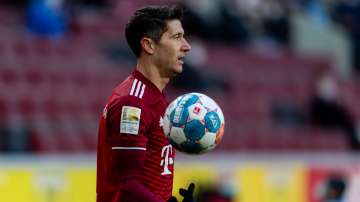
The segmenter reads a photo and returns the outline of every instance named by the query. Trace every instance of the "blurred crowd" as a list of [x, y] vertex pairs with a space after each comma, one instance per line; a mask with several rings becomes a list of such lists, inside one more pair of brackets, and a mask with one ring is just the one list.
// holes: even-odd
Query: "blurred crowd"
[[[325, 24], [334, 23], [346, 31], [348, 40], [350, 41], [352, 66], [355, 73], [360, 72], [360, 2], [357, 0], [269, 0], [265, 1], [261, 0], [200, 0], [194, 1], [190, 0], [180, 1], [173, 0], [165, 3], [177, 3], [185, 7], [187, 11], [185, 15], [185, 28], [189, 35], [216, 42], [223, 42], [231, 44], [237, 44], [241, 46], [254, 46], [279, 47], [291, 50], [293, 31], [290, 18], [295, 13], [301, 13], [308, 16], [320, 26]], [[114, 19], [125, 17], [126, 13], [142, 5], [154, 3], [163, 3], [165, 2], [160, 0], [144, 1], [89, 0], [77, 0], [73, 1], [65, 0], [18, 0], [14, 1], [6, 0], [7, 4], [24, 9], [25, 13], [27, 31], [32, 34], [36, 34], [43, 37], [60, 38], [65, 32], [77, 30], [74, 22], [81, 12], [81, 10], [89, 9], [93, 10], [110, 12], [114, 15]]]
[[360, 47], [359, 43], [360, 35], [360, 1], [356, 0], [276, 0], [269, 0], [265, 1], [257, 0], [207, 1], [209, 0], [191, 1], [185, 1], [184, 5], [189, 11], [185, 18], [185, 24], [190, 33], [197, 35], [208, 40], [225, 42], [233, 44], [236, 43], [240, 45], [257, 45], [264, 46], [279, 47], [291, 49], [293, 32], [292, 26], [290, 18], [295, 13], [300, 13], [306, 15], [320, 26], [332, 23], [342, 28], [347, 33], [347, 37], [351, 45], [351, 56], [353, 72], [359, 75], [360, 69]]

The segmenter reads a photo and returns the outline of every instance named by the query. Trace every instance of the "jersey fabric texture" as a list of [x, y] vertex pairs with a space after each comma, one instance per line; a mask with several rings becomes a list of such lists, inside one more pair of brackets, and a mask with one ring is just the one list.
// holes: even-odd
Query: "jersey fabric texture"
[[162, 117], [168, 104], [163, 93], [149, 80], [136, 69], [133, 73], [114, 89], [102, 113], [100, 123], [98, 140], [97, 163], [97, 202], [142, 201], [166, 201], [171, 197], [172, 191], [174, 160], [175, 152], [168, 140], [164, 135], [162, 129]]

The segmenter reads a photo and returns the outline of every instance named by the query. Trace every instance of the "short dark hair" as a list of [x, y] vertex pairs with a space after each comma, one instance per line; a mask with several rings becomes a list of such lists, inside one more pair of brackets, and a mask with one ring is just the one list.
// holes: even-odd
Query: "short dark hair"
[[175, 19], [182, 20], [183, 13], [183, 9], [178, 6], [147, 6], [136, 11], [127, 24], [125, 30], [125, 36], [128, 44], [136, 57], [139, 57], [141, 53], [141, 44], [140, 42], [143, 37], [148, 37], [155, 41], [155, 42], [159, 42], [162, 35], [167, 30], [167, 26], [166, 21]]

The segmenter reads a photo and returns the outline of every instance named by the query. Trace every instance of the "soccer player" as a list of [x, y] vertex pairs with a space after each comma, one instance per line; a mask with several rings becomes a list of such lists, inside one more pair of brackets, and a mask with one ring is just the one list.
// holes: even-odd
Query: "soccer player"
[[[155, 202], [176, 201], [172, 196], [174, 157], [175, 153], [174, 148], [170, 145], [161, 128], [163, 115], [168, 103], [163, 93], [165, 87], [171, 78], [182, 72], [184, 57], [191, 47], [184, 37], [184, 31], [181, 23], [182, 11], [179, 7], [152, 6], [137, 10], [126, 25], [125, 34], [128, 44], [137, 58], [137, 64], [135, 70], [119, 85], [113, 91], [103, 111], [100, 122], [97, 158], [97, 202]], [[181, 195], [185, 195], [183, 201], [191, 201], [191, 197], [194, 187], [190, 184], [188, 192], [181, 190]]]

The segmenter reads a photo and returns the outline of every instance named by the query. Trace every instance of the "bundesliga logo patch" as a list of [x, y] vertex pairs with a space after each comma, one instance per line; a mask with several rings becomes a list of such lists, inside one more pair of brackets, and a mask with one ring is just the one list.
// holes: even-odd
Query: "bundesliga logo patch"
[[120, 124], [120, 133], [125, 133], [129, 134], [138, 135], [139, 128], [140, 122], [141, 109], [139, 108], [128, 106], [123, 106], [122, 109]]

